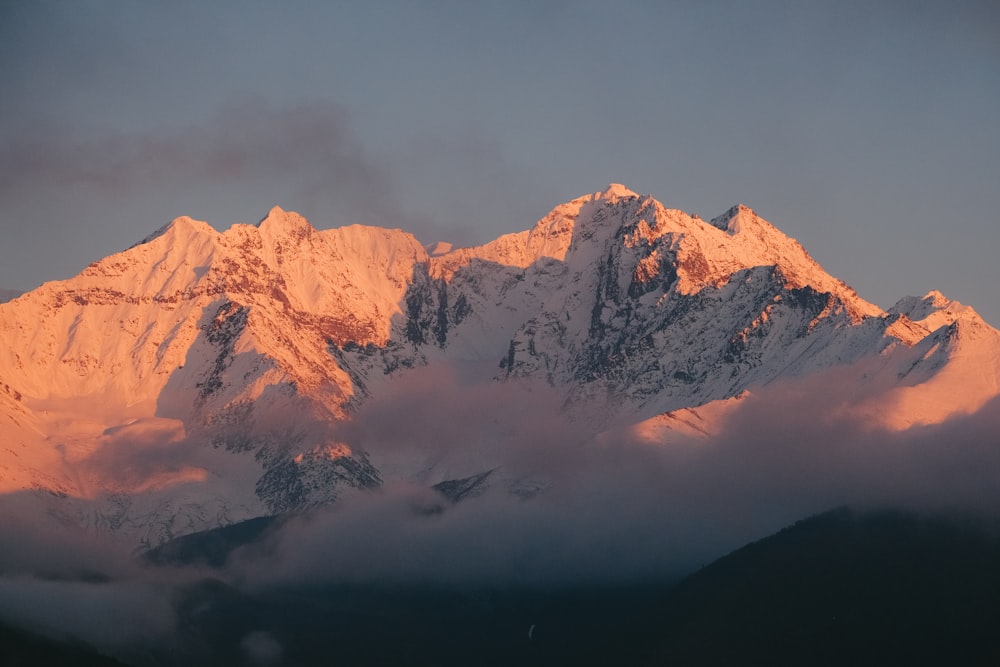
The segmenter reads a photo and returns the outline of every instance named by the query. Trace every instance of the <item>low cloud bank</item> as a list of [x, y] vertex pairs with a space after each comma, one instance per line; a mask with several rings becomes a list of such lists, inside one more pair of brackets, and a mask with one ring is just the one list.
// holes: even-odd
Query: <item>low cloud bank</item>
[[[818, 378], [770, 386], [742, 400], [712, 440], [682, 440], [655, 446], [631, 437], [627, 428], [594, 437], [560, 413], [560, 397], [550, 389], [507, 383], [478, 383], [448, 369], [437, 369], [427, 375], [407, 377], [332, 435], [382, 461], [421, 461], [429, 468], [421, 475], [389, 477], [381, 490], [350, 493], [335, 504], [287, 521], [261, 544], [237, 551], [225, 569], [212, 574], [249, 594], [285, 587], [335, 584], [485, 586], [611, 584], [671, 579], [802, 518], [838, 506], [1000, 514], [1000, 397], [975, 413], [903, 432], [886, 431], [853, 417], [851, 392]], [[0, 620], [58, 636], [76, 636], [108, 649], [169, 638], [177, 623], [173, 606], [177, 590], [206, 576], [204, 571], [175, 571], [138, 566], [131, 554], [80, 531], [48, 528], [52, 518], [34, 513], [14, 495], [4, 499], [0, 513]], [[484, 483], [456, 504], [430, 487], [434, 482], [490, 471]], [[265, 633], [246, 637], [240, 646], [246, 658], [264, 664], [281, 661], [281, 646]], [[155, 448], [152, 464], [173, 465], [163, 449]]]
[[744, 399], [712, 440], [681, 440], [659, 447], [636, 441], [625, 430], [591, 438], [559, 413], [557, 397], [549, 390], [506, 384], [474, 385], [444, 371], [402, 384], [364, 410], [342, 436], [387, 460], [420, 452], [429, 465], [461, 475], [492, 470], [486, 492], [453, 504], [424, 485], [389, 481], [380, 492], [363, 494], [286, 524], [275, 539], [270, 558], [243, 561], [236, 575], [246, 583], [272, 585], [309, 582], [487, 584], [562, 584], [629, 581], [676, 576], [802, 518], [838, 506], [1000, 513], [1000, 398], [975, 413], [935, 425], [892, 433], [857, 418], [852, 390], [823, 376], [767, 387]]
[[139, 566], [128, 549], [48, 515], [30, 495], [14, 495], [0, 498], [0, 621], [33, 633], [39, 633], [58, 639], [83, 640], [105, 650], [117, 650], [161, 641], [173, 632], [176, 620], [173, 605], [175, 576], [156, 578]]

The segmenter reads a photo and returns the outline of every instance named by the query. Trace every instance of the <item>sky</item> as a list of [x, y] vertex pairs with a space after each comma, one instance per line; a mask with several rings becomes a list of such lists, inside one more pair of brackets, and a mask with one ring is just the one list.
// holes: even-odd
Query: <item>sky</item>
[[881, 306], [935, 289], [976, 308], [991, 324], [1000, 325], [1000, 265], [992, 256], [1000, 247], [996, 194], [1000, 176], [1000, 6], [989, 0], [948, 2], [600, 2], [551, 0], [543, 2], [153, 2], [41, 0], [0, 6], [0, 288], [28, 290], [47, 280], [69, 278], [94, 260], [128, 248], [171, 219], [185, 214], [224, 229], [236, 222], [257, 222], [274, 205], [303, 213], [318, 229], [357, 223], [403, 228], [425, 243], [443, 240], [466, 246], [525, 229], [563, 201], [618, 183], [707, 220], [742, 202], [801, 242], [826, 269]]

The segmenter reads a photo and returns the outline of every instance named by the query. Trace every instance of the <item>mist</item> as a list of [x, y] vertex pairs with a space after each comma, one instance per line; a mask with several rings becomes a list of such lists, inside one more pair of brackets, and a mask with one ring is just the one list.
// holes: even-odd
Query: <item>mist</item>
[[[934, 513], [1000, 514], [1000, 449], [1000, 399], [941, 424], [891, 432], [857, 416], [855, 392], [834, 373], [759, 388], [738, 402], [712, 438], [676, 438], [665, 444], [649, 444], [624, 425], [594, 436], [561, 409], [563, 397], [551, 387], [515, 382], [479, 382], [451, 367], [433, 367], [402, 377], [379, 397], [363, 406], [353, 420], [328, 433], [383, 467], [384, 486], [346, 494], [333, 504], [288, 517], [259, 542], [237, 549], [222, 568], [140, 566], [132, 550], [86, 532], [56, 525], [22, 496], [5, 497], [0, 542], [0, 620], [52, 636], [81, 638], [113, 653], [141, 643], [169, 642], [178, 626], [178, 592], [208, 576], [248, 595], [340, 585], [444, 587], [448, 590], [516, 587], [555, 588], [653, 584], [674, 581], [733, 550], [809, 516], [838, 506]], [[137, 450], [131, 463], [122, 446], [109, 455], [134, 474], [179, 466], [164, 446]], [[266, 633], [245, 636], [235, 647], [252, 660], [280, 660], [282, 646]], [[456, 502], [432, 487], [438, 482], [486, 473], [483, 485]], [[390, 474], [418, 462], [417, 474]], [[95, 623], [98, 612], [101, 618], [126, 619], [119, 623]]]
[[[855, 392], [838, 372], [761, 388], [739, 402], [713, 439], [676, 439], [664, 445], [650, 445], [622, 427], [591, 436], [561, 412], [555, 390], [515, 383], [467, 384], [456, 374], [440, 371], [399, 383], [382, 398], [366, 406], [340, 436], [390, 469], [393, 460], [425, 461], [424, 473], [405, 479], [389, 479], [379, 491], [358, 494], [288, 522], [273, 537], [268, 557], [236, 558], [232, 575], [251, 586], [322, 583], [409, 583], [455, 585], [568, 585], [672, 579], [807, 516], [844, 505], [865, 509], [893, 508], [923, 512], [970, 512], [992, 515], [1000, 513], [1000, 449], [1000, 399], [942, 424], [890, 432], [857, 415]], [[490, 472], [484, 492], [453, 503], [429, 487], [433, 482]]]
[[[0, 190], [11, 197], [42, 183], [46, 186], [89, 190], [117, 200], [168, 185], [178, 193], [174, 203], [186, 201], [203, 183], [210, 182], [222, 188], [237, 188], [244, 182], [269, 183], [253, 199], [266, 195], [272, 200], [260, 205], [261, 216], [272, 204], [281, 203], [337, 220], [390, 226], [394, 218], [405, 217], [389, 202], [391, 185], [388, 170], [367, 154], [353, 134], [347, 112], [331, 102], [304, 102], [292, 108], [276, 109], [259, 99], [248, 97], [227, 103], [205, 124], [176, 128], [155, 128], [142, 131], [112, 132], [82, 138], [56, 128], [37, 128], [13, 142], [0, 160]], [[196, 211], [175, 211], [174, 215], [201, 215]]]
[[106, 651], [116, 651], [133, 646], [161, 642], [170, 637], [175, 628], [174, 589], [181, 579], [173, 575], [154, 577], [136, 562], [131, 548], [64, 521], [46, 511], [41, 504], [27, 494], [15, 494], [0, 498], [0, 621], [28, 631], [63, 640], [83, 640]]

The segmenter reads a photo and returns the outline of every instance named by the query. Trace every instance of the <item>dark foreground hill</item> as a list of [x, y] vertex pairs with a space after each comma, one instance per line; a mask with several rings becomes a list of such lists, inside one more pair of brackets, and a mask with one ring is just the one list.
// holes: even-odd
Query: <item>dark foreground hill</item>
[[722, 558], [682, 582], [666, 599], [652, 664], [885, 665], [1000, 664], [1000, 531], [996, 522], [965, 516], [918, 516], [895, 512], [859, 513], [841, 509], [806, 520]]
[[27, 667], [69, 665], [76, 667], [125, 667], [123, 663], [111, 657], [101, 654], [93, 647], [84, 643], [75, 641], [58, 641], [7, 626], [0, 620], [0, 663], [5, 667]]
[[[318, 586], [248, 592], [220, 579], [208, 579], [177, 592], [178, 631], [169, 645], [139, 648], [119, 658], [136, 665], [258, 664], [313, 665], [885, 665], [1000, 664], [1000, 523], [966, 515], [920, 515], [889, 511], [863, 512], [841, 509], [810, 518], [725, 556], [678, 583], [662, 581], [605, 587], [591, 582], [556, 589], [488, 587], [481, 588]], [[183, 538], [183, 549], [167, 553], [160, 563], [222, 566], [230, 549], [258, 539], [262, 526], [250, 525], [244, 530], [231, 528], [221, 537], [211, 532]], [[0, 636], [8, 655], [81, 655], [100, 665], [100, 659], [79, 645], [65, 646], [4, 630]], [[197, 555], [200, 540], [211, 553], [207, 559]]]

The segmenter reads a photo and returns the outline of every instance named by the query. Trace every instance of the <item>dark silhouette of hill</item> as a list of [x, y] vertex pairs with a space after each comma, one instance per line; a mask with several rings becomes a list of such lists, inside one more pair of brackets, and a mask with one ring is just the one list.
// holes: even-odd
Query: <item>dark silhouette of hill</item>
[[79, 641], [60, 641], [51, 639], [9, 626], [0, 621], [0, 663], [6, 667], [28, 667], [66, 665], [85, 667], [124, 667], [125, 663], [101, 654], [91, 646]]
[[807, 519], [724, 557], [686, 579], [668, 597], [660, 621], [661, 631], [650, 664], [675, 665], [771, 665], [1000, 664], [1000, 523], [970, 516], [909, 514], [895, 511], [863, 512], [840, 509]]

